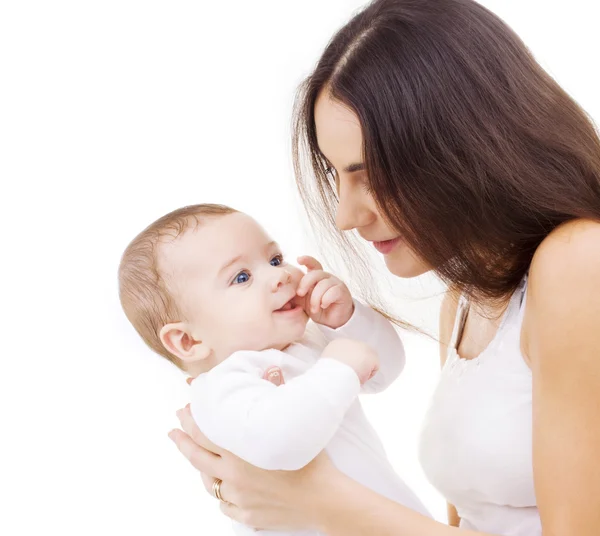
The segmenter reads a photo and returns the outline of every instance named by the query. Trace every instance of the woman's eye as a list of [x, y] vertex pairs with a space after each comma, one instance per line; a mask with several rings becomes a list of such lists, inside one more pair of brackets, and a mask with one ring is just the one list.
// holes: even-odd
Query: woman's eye
[[273, 266], [279, 266], [281, 265], [283, 261], [283, 257], [280, 255], [276, 255], [272, 260], [271, 258], [270, 264]]
[[233, 284], [242, 284], [248, 282], [250, 278], [250, 274], [246, 271], [242, 271], [237, 275], [236, 276], [233, 281]]

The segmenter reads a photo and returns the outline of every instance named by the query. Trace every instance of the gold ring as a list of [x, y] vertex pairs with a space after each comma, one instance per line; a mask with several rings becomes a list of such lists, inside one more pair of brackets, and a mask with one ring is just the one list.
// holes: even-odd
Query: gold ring
[[215, 497], [220, 501], [223, 502], [227, 502], [222, 498], [221, 491], [220, 487], [221, 489], [222, 480], [220, 479], [215, 479], [215, 480], [212, 487], [212, 492]]

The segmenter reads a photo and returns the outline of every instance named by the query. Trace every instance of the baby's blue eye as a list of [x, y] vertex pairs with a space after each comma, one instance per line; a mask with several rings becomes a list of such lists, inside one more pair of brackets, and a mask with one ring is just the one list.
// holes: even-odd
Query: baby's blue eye
[[271, 259], [270, 264], [273, 266], [279, 266], [281, 265], [283, 260], [281, 256], [282, 255], [278, 255]]
[[249, 281], [250, 277], [249, 273], [245, 271], [241, 271], [235, 278], [233, 282], [235, 284], [241, 284], [245, 283]]

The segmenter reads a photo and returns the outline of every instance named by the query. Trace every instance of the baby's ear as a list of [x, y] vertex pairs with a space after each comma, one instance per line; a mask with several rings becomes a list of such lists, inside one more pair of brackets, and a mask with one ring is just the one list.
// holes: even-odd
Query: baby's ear
[[204, 342], [194, 340], [189, 325], [183, 322], [166, 324], [161, 330], [159, 335], [162, 343], [166, 350], [177, 357], [184, 363], [189, 364], [203, 360], [207, 358], [211, 355], [211, 349]]

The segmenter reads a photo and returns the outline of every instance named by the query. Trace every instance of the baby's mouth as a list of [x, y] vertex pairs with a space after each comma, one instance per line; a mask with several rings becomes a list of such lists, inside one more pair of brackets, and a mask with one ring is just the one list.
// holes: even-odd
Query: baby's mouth
[[280, 308], [274, 311], [277, 312], [282, 312], [291, 311], [301, 307], [301, 304], [297, 302], [297, 298], [298, 297], [294, 296]]
[[293, 298], [287, 302], [280, 308], [275, 311], [276, 312], [282, 312], [291, 310], [295, 308], [297, 306], [294, 302], [294, 298]]

